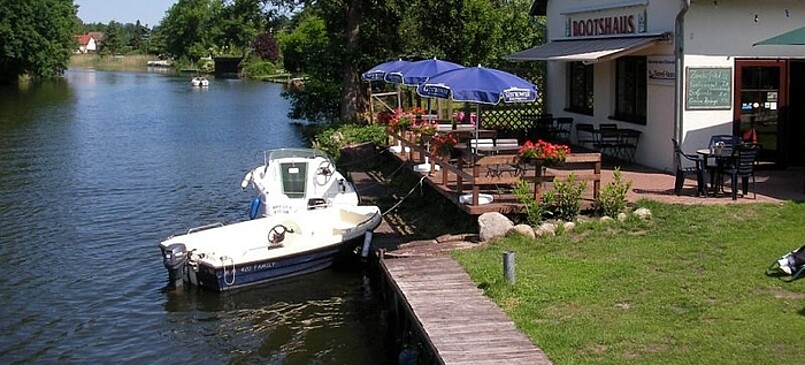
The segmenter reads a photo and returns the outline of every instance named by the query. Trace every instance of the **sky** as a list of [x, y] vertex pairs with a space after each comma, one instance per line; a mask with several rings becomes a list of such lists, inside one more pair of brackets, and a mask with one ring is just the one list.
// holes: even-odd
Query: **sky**
[[135, 23], [138, 19], [142, 24], [152, 28], [159, 23], [164, 16], [166, 11], [179, 0], [74, 0], [74, 4], [79, 5], [78, 16], [84, 23], [94, 23], [98, 22], [106, 24], [113, 20], [120, 23]]

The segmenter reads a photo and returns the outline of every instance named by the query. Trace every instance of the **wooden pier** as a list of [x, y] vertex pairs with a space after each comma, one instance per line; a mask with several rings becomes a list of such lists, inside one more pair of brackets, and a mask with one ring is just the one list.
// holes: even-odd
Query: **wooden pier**
[[447, 365], [524, 364], [534, 365], [553, 364], [542, 351], [520, 332], [504, 313], [479, 290], [462, 267], [449, 256], [380, 259], [379, 264], [389, 281], [389, 287], [395, 291], [398, 303], [412, 320], [438, 363]]

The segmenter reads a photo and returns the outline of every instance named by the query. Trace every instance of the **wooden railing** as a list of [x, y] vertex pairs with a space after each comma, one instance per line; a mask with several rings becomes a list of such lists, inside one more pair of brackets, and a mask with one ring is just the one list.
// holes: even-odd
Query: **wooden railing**
[[[556, 174], [546, 174], [542, 167], [537, 164], [529, 165], [521, 164], [517, 155], [511, 154], [501, 154], [467, 158], [461, 155], [454, 163], [430, 152], [419, 144], [409, 140], [403, 134], [392, 132], [387, 132], [392, 139], [400, 141], [404, 151], [408, 148], [408, 152], [403, 152], [405, 159], [411, 161], [415, 160], [422, 161], [426, 155], [432, 166], [437, 164], [441, 167], [442, 184], [447, 185], [452, 174], [456, 178], [456, 193], [461, 194], [467, 189], [471, 190], [472, 198], [472, 205], [477, 205], [481, 186], [488, 185], [515, 185], [522, 181], [533, 183], [532, 192], [535, 199], [541, 196], [544, 183], [554, 181]], [[592, 182], [593, 198], [597, 200], [601, 185], [601, 153], [572, 153], [567, 155], [564, 163], [555, 170], [574, 172], [576, 180]]]

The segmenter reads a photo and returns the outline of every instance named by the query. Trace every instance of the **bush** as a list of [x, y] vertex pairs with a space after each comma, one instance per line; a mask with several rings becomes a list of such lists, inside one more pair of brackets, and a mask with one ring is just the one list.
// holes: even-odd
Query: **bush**
[[243, 72], [246, 77], [251, 78], [255, 78], [261, 76], [268, 76], [277, 74], [277, 67], [273, 62], [263, 60], [253, 59], [246, 64], [243, 68]]
[[513, 192], [518, 201], [523, 205], [526, 211], [527, 219], [530, 224], [536, 226], [542, 221], [545, 213], [545, 207], [538, 201], [534, 199], [530, 183], [521, 180], [515, 187]]
[[381, 145], [385, 143], [386, 135], [384, 126], [376, 124], [371, 125], [346, 123], [348, 124], [334, 124], [325, 127], [314, 136], [313, 143], [313, 147], [326, 152], [337, 161], [340, 157], [340, 149], [349, 145], [369, 142]]
[[613, 217], [619, 213], [625, 211], [628, 203], [626, 196], [632, 185], [632, 181], [624, 182], [619, 168], [615, 168], [613, 181], [605, 185], [601, 190], [598, 197], [594, 203], [596, 211], [603, 215]]
[[575, 173], [570, 173], [564, 182], [558, 179], [554, 181], [554, 186], [553, 190], [545, 192], [543, 197], [544, 203], [555, 218], [567, 221], [573, 221], [579, 213], [581, 209], [581, 201], [582, 195], [587, 187], [587, 182], [583, 180], [578, 181]]

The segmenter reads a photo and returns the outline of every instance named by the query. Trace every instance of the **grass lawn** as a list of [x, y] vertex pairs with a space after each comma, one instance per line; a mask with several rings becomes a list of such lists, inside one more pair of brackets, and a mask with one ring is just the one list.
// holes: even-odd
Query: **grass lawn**
[[[630, 219], [625, 222], [591, 222], [579, 225], [574, 233], [536, 240], [516, 237], [497, 240], [477, 250], [456, 252], [455, 256], [479, 285], [540, 348], [557, 364], [805, 364], [805, 279], [788, 284], [764, 275], [764, 270], [773, 260], [805, 243], [805, 204], [738, 204], [722, 206], [681, 206], [642, 201], [637, 204], [652, 209], [653, 220], [644, 222]], [[503, 278], [501, 252], [510, 250], [516, 253], [516, 284], [508, 285]]]

